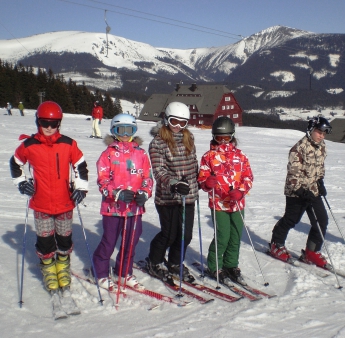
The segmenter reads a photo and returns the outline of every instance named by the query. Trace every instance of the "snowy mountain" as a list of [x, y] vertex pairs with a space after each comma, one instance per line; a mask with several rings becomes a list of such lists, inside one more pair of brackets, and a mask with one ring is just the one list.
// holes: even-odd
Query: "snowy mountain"
[[13, 40], [0, 40], [0, 60], [53, 70], [54, 74], [62, 74], [66, 79], [71, 78], [80, 84], [83, 80], [87, 85], [103, 89], [118, 88], [150, 94], [156, 92], [165, 93], [170, 92], [173, 84], [181, 81], [192, 82], [222, 82], [232, 86], [232, 90], [240, 85], [247, 85], [257, 87], [252, 94], [257, 98], [270, 99], [271, 93], [261, 94], [265, 91], [290, 91], [292, 96], [296, 90], [311, 88], [330, 93], [341, 93], [345, 87], [343, 58], [345, 53], [345, 34], [318, 34], [282, 26], [274, 26], [242, 39], [236, 43], [220, 47], [189, 49], [185, 50], [154, 47], [150, 45], [103, 33], [91, 33], [74, 31], [54, 32]]

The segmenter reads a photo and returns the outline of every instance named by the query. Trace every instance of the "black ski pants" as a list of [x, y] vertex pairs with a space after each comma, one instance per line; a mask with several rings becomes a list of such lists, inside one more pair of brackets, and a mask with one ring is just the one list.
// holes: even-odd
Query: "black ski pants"
[[286, 206], [284, 216], [276, 223], [272, 232], [272, 242], [273, 242], [285, 245], [285, 241], [290, 230], [295, 227], [296, 224], [299, 223], [305, 211], [306, 211], [311, 224], [311, 228], [308, 236], [307, 243], [315, 243], [314, 248], [309, 248], [313, 251], [320, 251], [322, 246], [323, 242], [317, 223], [319, 224], [323, 236], [325, 236], [328, 223], [328, 215], [322, 200], [321, 196], [316, 197], [312, 204], [306, 202], [299, 198], [286, 196]]
[[[151, 240], [149, 258], [153, 264], [158, 264], [163, 262], [165, 257], [166, 251], [169, 247], [168, 262], [174, 265], [179, 265], [181, 258], [182, 225], [183, 206], [181, 205], [164, 206], [155, 204], [160, 219], [161, 231]], [[192, 239], [195, 208], [195, 204], [185, 204], [185, 223], [184, 244], [183, 261], [185, 256], [186, 250]]]

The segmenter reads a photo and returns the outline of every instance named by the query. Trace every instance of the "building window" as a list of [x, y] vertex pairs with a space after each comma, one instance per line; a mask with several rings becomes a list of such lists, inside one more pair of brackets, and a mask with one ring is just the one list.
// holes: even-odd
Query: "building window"
[[230, 101], [231, 99], [231, 97], [225, 97], [225, 101]]
[[144, 116], [148, 116], [148, 112], [146, 112], [145, 111]]
[[225, 106], [222, 106], [222, 110], [225, 110]]
[[226, 109], [229, 110], [230, 108], [229, 104], [228, 106], [227, 104]]
[[196, 115], [192, 115], [192, 118], [195, 119], [196, 119]]
[[158, 117], [158, 113], [154, 113], [155, 118], [157, 115]]
[[239, 117], [238, 114], [233, 114], [233, 117], [234, 119]]
[[203, 120], [199, 120], [199, 125], [203, 125], [204, 123], [204, 121]]
[[203, 114], [200, 114], [197, 116], [202, 117], [203, 117]]
[[229, 115], [226, 116], [229, 118], [231, 118], [231, 116]]
[[234, 109], [234, 105], [232, 105], [231, 104], [230, 109]]

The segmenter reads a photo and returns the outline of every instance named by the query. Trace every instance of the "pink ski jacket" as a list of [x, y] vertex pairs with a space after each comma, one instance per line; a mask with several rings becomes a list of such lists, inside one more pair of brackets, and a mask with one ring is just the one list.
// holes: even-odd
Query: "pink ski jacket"
[[[127, 205], [122, 201], [119, 200], [115, 201], [116, 189], [128, 189], [137, 192], [138, 190], [146, 192], [151, 198], [153, 182], [151, 164], [148, 156], [145, 150], [139, 147], [143, 142], [139, 137], [135, 137], [132, 142], [122, 142], [115, 140], [110, 134], [104, 138], [104, 143], [109, 146], [103, 151], [96, 164], [98, 175], [97, 183], [102, 196], [101, 209], [100, 214], [110, 216], [131, 216], [135, 215], [137, 208], [135, 201], [133, 201]], [[139, 207], [139, 215], [145, 212], [145, 207]]]

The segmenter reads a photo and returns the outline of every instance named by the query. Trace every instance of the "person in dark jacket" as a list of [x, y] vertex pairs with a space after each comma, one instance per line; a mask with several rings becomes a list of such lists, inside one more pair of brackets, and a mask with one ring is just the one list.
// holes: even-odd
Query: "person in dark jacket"
[[[18, 188], [21, 194], [26, 194], [30, 197], [29, 206], [34, 212], [34, 218], [37, 238], [36, 243], [36, 252], [39, 258], [45, 286], [48, 291], [55, 291], [61, 288], [68, 288], [71, 282], [70, 269], [70, 254], [73, 248], [72, 235], [72, 220], [75, 203], [81, 203], [85, 197], [88, 189], [88, 173], [87, 166], [82, 153], [75, 140], [63, 135], [59, 131], [63, 114], [61, 107], [56, 102], [46, 101], [39, 106], [36, 113], [36, 121], [38, 132], [32, 136], [20, 135], [20, 140], [25, 139], [16, 150], [10, 161], [10, 168], [13, 182]], [[25, 163], [29, 163], [31, 178], [27, 179], [24, 170]]]
[[[195, 203], [198, 197], [198, 186], [197, 182], [198, 166], [193, 134], [188, 130], [187, 126], [190, 115], [188, 107], [181, 102], [170, 102], [165, 111], [164, 124], [152, 129], [150, 134], [154, 137], [149, 146], [149, 151], [154, 177], [156, 181], [155, 204], [160, 220], [161, 231], [154, 237], [150, 244], [150, 252], [146, 259], [148, 269], [151, 275], [164, 279], [172, 278], [171, 274], [180, 276], [180, 269], [181, 255], [184, 261], [186, 250], [192, 239]], [[183, 266], [183, 279], [190, 281], [194, 280], [187, 267]], [[181, 252], [183, 212], [185, 223], [184, 246], [182, 254]], [[169, 249], [167, 261], [165, 259], [167, 249]], [[185, 209], [182, 202], [183, 196], [185, 200]]]

